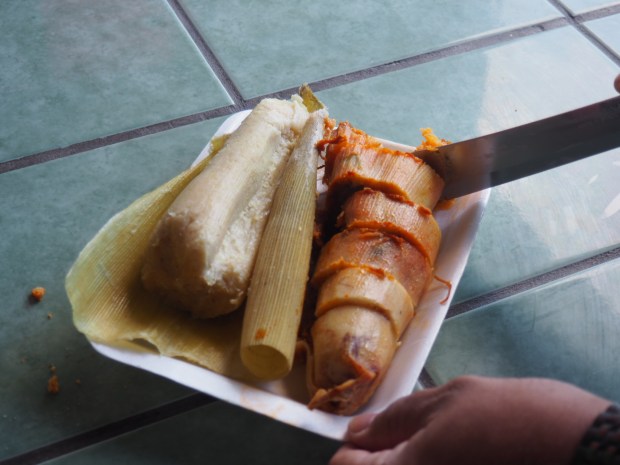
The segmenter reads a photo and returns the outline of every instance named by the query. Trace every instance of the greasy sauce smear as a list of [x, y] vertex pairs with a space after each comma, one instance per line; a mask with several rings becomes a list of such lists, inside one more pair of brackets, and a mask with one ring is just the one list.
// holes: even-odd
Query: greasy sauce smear
[[255, 336], [255, 340], [261, 340], [265, 338], [267, 334], [267, 330], [264, 328], [258, 328], [256, 331]]

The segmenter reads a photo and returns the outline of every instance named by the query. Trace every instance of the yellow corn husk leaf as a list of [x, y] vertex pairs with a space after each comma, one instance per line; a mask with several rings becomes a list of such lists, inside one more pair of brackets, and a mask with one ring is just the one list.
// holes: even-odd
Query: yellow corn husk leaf
[[113, 217], [85, 247], [68, 273], [65, 283], [66, 291], [73, 308], [74, 325], [92, 341], [121, 346], [131, 343], [145, 344], [166, 356], [181, 358], [233, 378], [243, 378], [248, 376], [238, 356], [241, 321], [241, 311], [214, 321], [202, 321], [193, 319], [186, 313], [170, 309], [157, 298], [146, 291], [141, 284], [140, 271], [149, 240], [160, 218], [178, 195], [195, 176], [200, 173], [214, 155], [214, 150], [209, 157], [153, 191], [136, 200], [128, 207]]
[[299, 89], [299, 94], [302, 98], [302, 102], [309, 112], [313, 112], [318, 111], [325, 108], [324, 104], [317, 98], [313, 92], [308, 84], [303, 84]]
[[264, 379], [274, 379], [285, 376], [291, 370], [308, 278], [316, 200], [316, 184], [318, 152], [315, 147], [316, 143], [323, 135], [325, 112], [316, 112], [311, 115], [298, 144], [291, 156], [274, 198], [270, 215], [261, 240], [253, 272], [245, 310], [241, 340], [241, 358], [248, 369], [255, 375]]

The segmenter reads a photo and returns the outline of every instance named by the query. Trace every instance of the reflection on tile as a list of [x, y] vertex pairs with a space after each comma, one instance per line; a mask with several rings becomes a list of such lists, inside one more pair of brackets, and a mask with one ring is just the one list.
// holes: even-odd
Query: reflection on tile
[[[141, 195], [151, 190], [186, 168], [201, 150], [217, 126], [221, 123], [221, 119], [172, 130], [47, 163], [0, 175], [0, 229], [2, 236], [0, 247], [2, 311], [0, 315], [0, 364], [3, 380], [0, 384], [0, 437], [12, 440], [0, 442], [0, 459], [10, 456], [136, 413], [187, 394], [188, 390], [170, 382], [108, 360], [95, 353], [73, 326], [70, 306], [64, 290], [65, 275], [81, 249], [109, 218]], [[56, 396], [47, 395], [46, 388], [50, 374], [49, 364], [56, 365], [62, 391]], [[48, 289], [44, 299], [35, 305], [28, 301], [29, 291], [37, 285]]]
[[583, 13], [597, 9], [616, 5], [620, 5], [620, 2], [616, 1], [604, 0], [560, 0], [573, 14], [579, 14]]
[[620, 350], [620, 290], [620, 260], [615, 260], [570, 277], [447, 320], [441, 330], [426, 367], [433, 378], [440, 384], [461, 374], [474, 374], [490, 376], [549, 377], [570, 382], [607, 398], [619, 400], [620, 386], [620, 368], [617, 362], [617, 355]]
[[[456, 56], [446, 58], [320, 92], [319, 97], [329, 106], [331, 115], [338, 119], [346, 119], [377, 136], [413, 145], [420, 143], [419, 128], [431, 126], [438, 135], [457, 141], [522, 124], [614, 96], [613, 81], [618, 67], [573, 28], [560, 28], [554, 30]], [[579, 56], [582, 66], [573, 66], [575, 56]]]
[[584, 23], [585, 26], [589, 29], [602, 41], [607, 45], [620, 57], [620, 14], [610, 16], [606, 17]]
[[208, 464], [299, 465], [325, 465], [338, 447], [338, 443], [283, 424], [237, 407], [218, 402], [153, 425], [143, 429], [46, 463], [55, 465], [129, 463], [136, 465], [179, 464]]
[[276, 0], [253, 2], [237, 0], [215, 4], [194, 0], [181, 0], [184, 6], [211, 47], [246, 98], [297, 86], [304, 82], [310, 82], [400, 59], [486, 34], [523, 26], [560, 16], [559, 11], [546, 2], [527, 0], [517, 2], [502, 0], [490, 3], [483, 0], [437, 3], [419, 0], [406, 2], [334, 2], [325, 0], [303, 3], [298, 1]]
[[620, 244], [620, 189], [618, 183], [620, 176], [620, 148], [603, 154], [524, 179], [496, 187], [493, 191], [466, 268], [454, 299], [455, 303], [501, 288], [616, 247]]
[[[582, 36], [571, 28], [562, 28], [502, 45], [436, 61], [319, 93], [320, 98], [329, 106], [333, 117], [348, 120], [375, 135], [413, 145], [420, 143], [418, 128], [431, 126], [438, 135], [454, 140], [460, 140], [521, 124], [614, 96], [613, 81], [618, 68]], [[620, 214], [615, 206], [618, 201], [617, 179], [620, 174], [620, 152], [615, 151], [524, 180], [496, 188], [493, 193], [468, 265], [455, 297], [455, 302], [501, 287], [615, 246], [620, 239]], [[579, 55], [584, 65], [567, 74], [575, 55]], [[396, 94], [393, 89], [405, 89]]]
[[2, 97], [2, 123], [0, 127], [0, 161], [6, 160], [131, 129], [229, 104], [230, 99], [165, 2], [141, 0], [130, 2], [115, 0], [94, 3], [85, 9], [77, 0], [46, 1], [28, 0], [17, 2], [0, 2], [0, 29], [2, 33], [2, 46], [0, 50], [0, 93]]

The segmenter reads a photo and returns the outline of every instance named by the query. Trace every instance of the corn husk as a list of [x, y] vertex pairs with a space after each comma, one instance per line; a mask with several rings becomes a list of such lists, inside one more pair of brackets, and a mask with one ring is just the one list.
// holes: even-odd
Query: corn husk
[[368, 228], [398, 235], [403, 237], [418, 248], [427, 258], [429, 262], [433, 267], [441, 242], [441, 230], [431, 211], [425, 207], [404, 201], [399, 197], [390, 197], [379, 191], [364, 189], [354, 193], [344, 204], [342, 219], [346, 228]]
[[208, 322], [194, 319], [187, 313], [171, 309], [159, 299], [144, 289], [140, 280], [140, 272], [149, 240], [159, 219], [182, 190], [212, 160], [213, 152], [210, 157], [151, 192], [134, 201], [131, 205], [110, 219], [82, 251], [66, 277], [65, 287], [73, 309], [74, 325], [92, 341], [110, 345], [125, 346], [129, 344], [144, 345], [166, 356], [180, 358], [235, 378], [244, 378], [247, 374], [240, 361], [238, 352], [241, 318], [240, 313]]
[[325, 177], [329, 187], [328, 195], [332, 202], [336, 202], [343, 197], [347, 197], [353, 188], [360, 186], [372, 188], [388, 194], [393, 194], [432, 210], [441, 196], [445, 184], [442, 178], [428, 165], [424, 163], [413, 154], [390, 149], [385, 147], [376, 139], [353, 128], [347, 123], [340, 123], [333, 133], [326, 152]]
[[313, 112], [321, 110], [325, 108], [325, 106], [315, 95], [307, 83], [301, 86], [298, 93], [302, 99], [302, 102], [309, 112]]
[[409, 323], [414, 316], [414, 307], [412, 299], [404, 288], [396, 279], [373, 272], [365, 268], [352, 267], [343, 269], [329, 277], [321, 286], [318, 295], [315, 312], [316, 318], [320, 317], [334, 308], [341, 306], [353, 305], [366, 308], [380, 312], [391, 322], [394, 336], [398, 340]]
[[[211, 161], [227, 140], [226, 135], [211, 139], [211, 153], [201, 161], [153, 191], [144, 195], [109, 220], [81, 252], [66, 276], [65, 288], [72, 307], [74, 324], [90, 341], [137, 350], [155, 351], [162, 355], [188, 361], [228, 377], [241, 380], [256, 380], [244, 366], [239, 353], [243, 311], [239, 311], [214, 319], [207, 320], [195, 319], [187, 312], [182, 312], [172, 308], [158, 297], [145, 290], [141, 281], [141, 270], [150, 239], [160, 219], [183, 190]], [[306, 99], [314, 99], [311, 89], [306, 88]]]
[[380, 273], [399, 281], [409, 294], [415, 307], [428, 284], [432, 278], [432, 269], [425, 256], [414, 246], [400, 237], [374, 230], [361, 228], [346, 230], [337, 234], [321, 249], [312, 278], [312, 284], [318, 288], [334, 273], [352, 267], [365, 268], [373, 272]]
[[318, 153], [315, 145], [323, 136], [326, 112], [318, 111], [313, 113], [306, 125], [297, 146], [293, 151], [275, 195], [270, 215], [261, 240], [253, 272], [245, 310], [240, 350], [242, 361], [253, 374], [264, 379], [275, 379], [285, 376], [292, 368], [293, 360], [309, 271], [315, 215]]

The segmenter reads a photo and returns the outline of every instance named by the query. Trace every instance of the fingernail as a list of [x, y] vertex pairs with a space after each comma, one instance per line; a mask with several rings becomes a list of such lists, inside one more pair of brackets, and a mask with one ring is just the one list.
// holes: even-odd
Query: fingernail
[[348, 433], [358, 434], [360, 433], [369, 427], [376, 415], [375, 413], [366, 413], [353, 418], [349, 423], [348, 428]]

